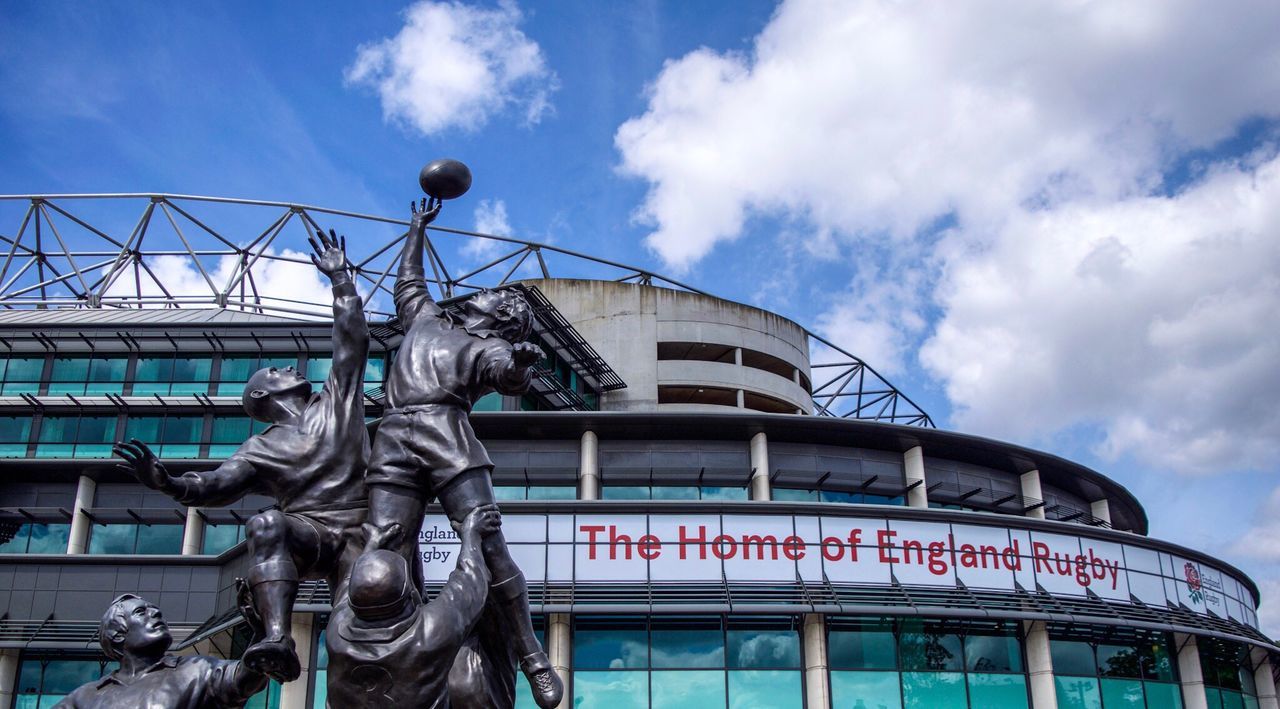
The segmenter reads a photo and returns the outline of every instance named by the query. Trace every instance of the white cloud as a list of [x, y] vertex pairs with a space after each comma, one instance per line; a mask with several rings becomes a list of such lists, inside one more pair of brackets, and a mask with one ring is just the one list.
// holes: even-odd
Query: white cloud
[[1280, 5], [1242, 1], [1208, 5], [1190, 0], [1150, 3], [1015, 2], [918, 4], [881, 1], [799, 0], [783, 3], [748, 55], [698, 50], [667, 64], [650, 88], [648, 111], [620, 126], [615, 138], [624, 173], [647, 179], [651, 188], [637, 216], [656, 227], [646, 241], [672, 268], [684, 268], [706, 255], [719, 241], [735, 239], [753, 213], [796, 215], [838, 234], [911, 234], [949, 212], [974, 225], [1024, 203], [1053, 204], [1082, 194], [1108, 197], [1129, 194], [1153, 183], [1169, 149], [1213, 143], [1231, 132], [1242, 117], [1280, 108], [1280, 48], [1271, 29], [1280, 24]]
[[1280, 393], [1280, 284], [1280, 179], [1273, 151], [1262, 150], [1249, 165], [1212, 164], [1197, 184], [1170, 192], [1162, 177], [1176, 162], [1232, 136], [1248, 118], [1280, 116], [1280, 7], [1241, 0], [1206, 5], [1190, 0], [1150, 3], [1019, 2], [1006, 0], [921, 5], [883, 1], [793, 0], [783, 3], [748, 53], [693, 52], [666, 65], [650, 87], [647, 112], [624, 123], [615, 134], [622, 173], [646, 179], [650, 188], [636, 218], [654, 226], [645, 243], [672, 268], [686, 270], [722, 242], [738, 238], [756, 215], [809, 227], [814, 253], [856, 252], [847, 294], [818, 319], [818, 330], [886, 372], [903, 371], [923, 339], [922, 362], [948, 391], [958, 429], [1038, 441], [1075, 427], [1103, 432], [1099, 453], [1190, 473], [1271, 466], [1280, 450], [1280, 416], [1271, 404]]
[[[924, 366], [945, 384], [959, 428], [1022, 438], [1078, 424], [1100, 426], [1106, 438], [1098, 451], [1109, 460], [1128, 455], [1161, 468], [1189, 473], [1267, 468], [1280, 453], [1280, 412], [1274, 405], [1280, 387], [1280, 239], [1280, 159], [1271, 158], [1255, 171], [1227, 166], [1180, 194], [1013, 213], [981, 252], [949, 254], [936, 298], [944, 313], [920, 353]], [[960, 250], [960, 234], [942, 248]]]
[[519, 29], [523, 14], [513, 1], [503, 0], [495, 9], [483, 9], [458, 3], [418, 2], [405, 11], [405, 24], [396, 36], [360, 46], [345, 74], [348, 84], [373, 87], [381, 99], [384, 117], [407, 125], [427, 136], [451, 128], [474, 129], [484, 125], [490, 117], [510, 107], [522, 113], [526, 124], [535, 124], [552, 109], [549, 96], [557, 87], [557, 78], [547, 66], [541, 48]]
[[[505, 200], [490, 200], [486, 199], [479, 202], [474, 210], [475, 232], [500, 236], [511, 236], [513, 232], [509, 222]], [[514, 251], [514, 246], [506, 242], [476, 237], [467, 238], [460, 251], [462, 255], [474, 261], [490, 261], [505, 252]]]

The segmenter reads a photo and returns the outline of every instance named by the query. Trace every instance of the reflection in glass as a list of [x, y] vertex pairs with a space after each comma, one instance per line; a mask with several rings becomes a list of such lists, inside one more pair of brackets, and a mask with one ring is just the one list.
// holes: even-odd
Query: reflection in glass
[[1093, 647], [1087, 642], [1068, 640], [1051, 639], [1051, 649], [1052, 665], [1056, 673], [1067, 675], [1085, 675], [1092, 676], [1097, 673], [1097, 666], [1094, 659]]
[[741, 630], [731, 629], [727, 631], [728, 661], [727, 666], [733, 668], [783, 668], [800, 666], [799, 633], [795, 630]]
[[968, 705], [963, 674], [958, 672], [902, 672], [903, 701], [905, 709], [967, 709]]
[[904, 621], [899, 638], [899, 647], [902, 670], [960, 671], [964, 669], [962, 644], [959, 635], [935, 631], [917, 621]]
[[645, 629], [578, 629], [575, 633], [573, 644], [575, 668], [602, 669], [642, 668], [648, 667], [647, 651], [648, 647]]
[[801, 674], [797, 671], [773, 670], [753, 670], [749, 671], [728, 671], [728, 696], [730, 709], [756, 709], [762, 707], [773, 709], [801, 709], [803, 704], [803, 693], [801, 689]]
[[1105, 678], [1100, 680], [1100, 691], [1103, 703], [1106, 709], [1145, 709], [1146, 704], [1144, 695], [1142, 682], [1138, 680]]
[[573, 705], [580, 709], [649, 709], [648, 673], [642, 671], [620, 672], [575, 671], [573, 677]]
[[901, 709], [900, 686], [898, 672], [852, 672], [834, 671], [830, 673], [833, 709]]
[[651, 638], [652, 666], [656, 668], [724, 668], [724, 639], [717, 622], [716, 628], [683, 630], [653, 628]]
[[969, 686], [970, 705], [974, 707], [989, 707], [993, 709], [1026, 709], [1028, 705], [1028, 696], [1025, 676], [1018, 674], [969, 674], [967, 678]]
[[652, 706], [664, 709], [711, 709], [725, 706], [726, 688], [724, 670], [717, 671], [656, 671], [651, 674], [652, 698]]
[[875, 624], [868, 624], [857, 630], [834, 629], [829, 632], [828, 641], [830, 666], [834, 668], [847, 669], [893, 669], [897, 668], [896, 655], [896, 645], [892, 625], [887, 622]]
[[1102, 709], [1101, 697], [1097, 678], [1092, 677], [1068, 676], [1055, 675], [1055, 683], [1059, 709]]
[[1007, 634], [997, 635], [967, 635], [964, 640], [966, 663], [966, 668], [971, 672], [1022, 672], [1022, 656], [1020, 642], [1013, 631]]
[[219, 525], [205, 524], [201, 553], [205, 555], [217, 555], [245, 539], [244, 525], [224, 523]]
[[18, 526], [10, 539], [4, 540], [0, 536], [0, 553], [37, 554], [60, 554], [65, 553], [69, 538], [70, 524], [25, 523]]

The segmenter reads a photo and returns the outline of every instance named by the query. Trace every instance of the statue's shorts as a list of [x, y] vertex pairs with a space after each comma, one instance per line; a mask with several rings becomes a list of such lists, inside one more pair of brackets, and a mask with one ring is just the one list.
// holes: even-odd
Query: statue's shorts
[[425, 499], [432, 498], [462, 472], [478, 468], [492, 470], [493, 465], [483, 446], [476, 437], [469, 421], [469, 412], [459, 406], [447, 404], [428, 404], [388, 410], [378, 427], [365, 480], [366, 485], [389, 485], [408, 488], [422, 493]]
[[286, 516], [310, 527], [316, 534], [315, 547], [298, 551], [304, 553], [294, 554], [305, 563], [299, 566], [298, 571], [303, 578], [329, 575], [339, 561], [348, 562], [361, 551], [364, 541], [362, 525], [367, 516], [367, 502], [361, 502], [358, 506], [347, 509], [292, 511], [283, 512]]

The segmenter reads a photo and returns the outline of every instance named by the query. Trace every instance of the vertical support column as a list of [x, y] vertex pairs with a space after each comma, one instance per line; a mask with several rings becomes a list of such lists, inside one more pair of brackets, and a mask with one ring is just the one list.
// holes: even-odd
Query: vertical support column
[[828, 652], [825, 619], [823, 614], [806, 614], [804, 618], [803, 635], [805, 678], [805, 709], [827, 709], [831, 706]]
[[1025, 650], [1032, 703], [1032, 709], [1058, 709], [1049, 638], [1044, 621], [1023, 621]]
[[919, 484], [907, 492], [907, 506], [915, 508], [925, 508], [929, 506], [927, 484], [923, 459], [923, 450], [919, 445], [904, 452], [904, 463], [905, 481], [908, 487], [918, 482]]
[[1260, 648], [1254, 648], [1250, 654], [1255, 666], [1254, 675], [1258, 704], [1259, 709], [1280, 709], [1280, 702], [1277, 698], [1277, 691], [1274, 679], [1272, 664], [1268, 653]]
[[1101, 499], [1091, 502], [1091, 509], [1090, 513], [1092, 517], [1104, 521], [1109, 527], [1111, 524], [1111, 517], [1108, 499]]
[[71, 554], [84, 554], [86, 551], [92, 522], [84, 510], [93, 507], [96, 491], [96, 481], [82, 474], [79, 479], [73, 507], [71, 523], [66, 553]]
[[765, 432], [759, 432], [753, 436], [750, 442], [750, 463], [752, 470], [749, 489], [750, 500], [765, 501], [771, 500], [771, 484], [769, 478], [768, 440]]
[[205, 527], [205, 521], [199, 514], [198, 507], [188, 507], [186, 511], [186, 518], [182, 543], [182, 555], [199, 555], [202, 550]]
[[19, 661], [19, 651], [15, 649], [0, 649], [0, 707], [9, 707], [14, 706], [14, 697], [17, 692]]
[[1178, 648], [1178, 668], [1184, 709], [1208, 709], [1207, 700], [1197, 641], [1194, 635], [1174, 633], [1175, 644]]
[[297, 680], [281, 685], [279, 709], [309, 709], [307, 702], [309, 689], [313, 679], [312, 665], [313, 657], [313, 613], [294, 613], [292, 619], [292, 636], [301, 665], [301, 674]]
[[546, 616], [547, 626], [547, 645], [545, 649], [553, 668], [560, 677], [566, 689], [562, 702], [558, 705], [558, 709], [571, 709], [573, 701], [572, 692], [568, 691], [571, 686], [569, 668], [571, 653], [570, 614], [561, 613], [551, 613]]
[[596, 500], [600, 498], [600, 477], [598, 461], [598, 436], [592, 431], [585, 431], [582, 435], [580, 443], [580, 457], [578, 487], [578, 499], [585, 500]]
[[[1033, 470], [1020, 475], [1022, 497], [1025, 499], [1029, 498], [1038, 501], [1044, 501], [1040, 478], [1039, 470]], [[1045, 515], [1043, 506], [1038, 506], [1025, 513], [1027, 517], [1040, 519], [1044, 519]]]

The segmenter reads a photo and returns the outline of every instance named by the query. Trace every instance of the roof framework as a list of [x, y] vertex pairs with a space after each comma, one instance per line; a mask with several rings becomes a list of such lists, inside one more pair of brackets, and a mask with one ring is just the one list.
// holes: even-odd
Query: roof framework
[[[148, 194], [82, 194], [0, 195], [0, 309], [220, 308], [257, 314], [312, 318], [326, 314], [329, 304], [305, 299], [305, 293], [279, 285], [290, 267], [312, 268], [308, 256], [284, 245], [302, 243], [282, 236], [290, 231], [304, 237], [323, 227], [352, 235], [347, 248], [369, 316], [388, 319], [400, 242], [406, 237], [407, 220], [291, 203], [201, 196]], [[710, 295], [702, 290], [654, 272], [548, 244], [433, 225], [426, 241], [429, 269], [428, 280], [443, 301], [527, 278], [584, 278], [644, 284]], [[930, 416], [863, 360], [810, 330], [808, 338], [823, 358], [812, 365], [815, 414], [932, 427]], [[482, 256], [483, 265], [466, 269], [451, 255], [460, 251]]]

